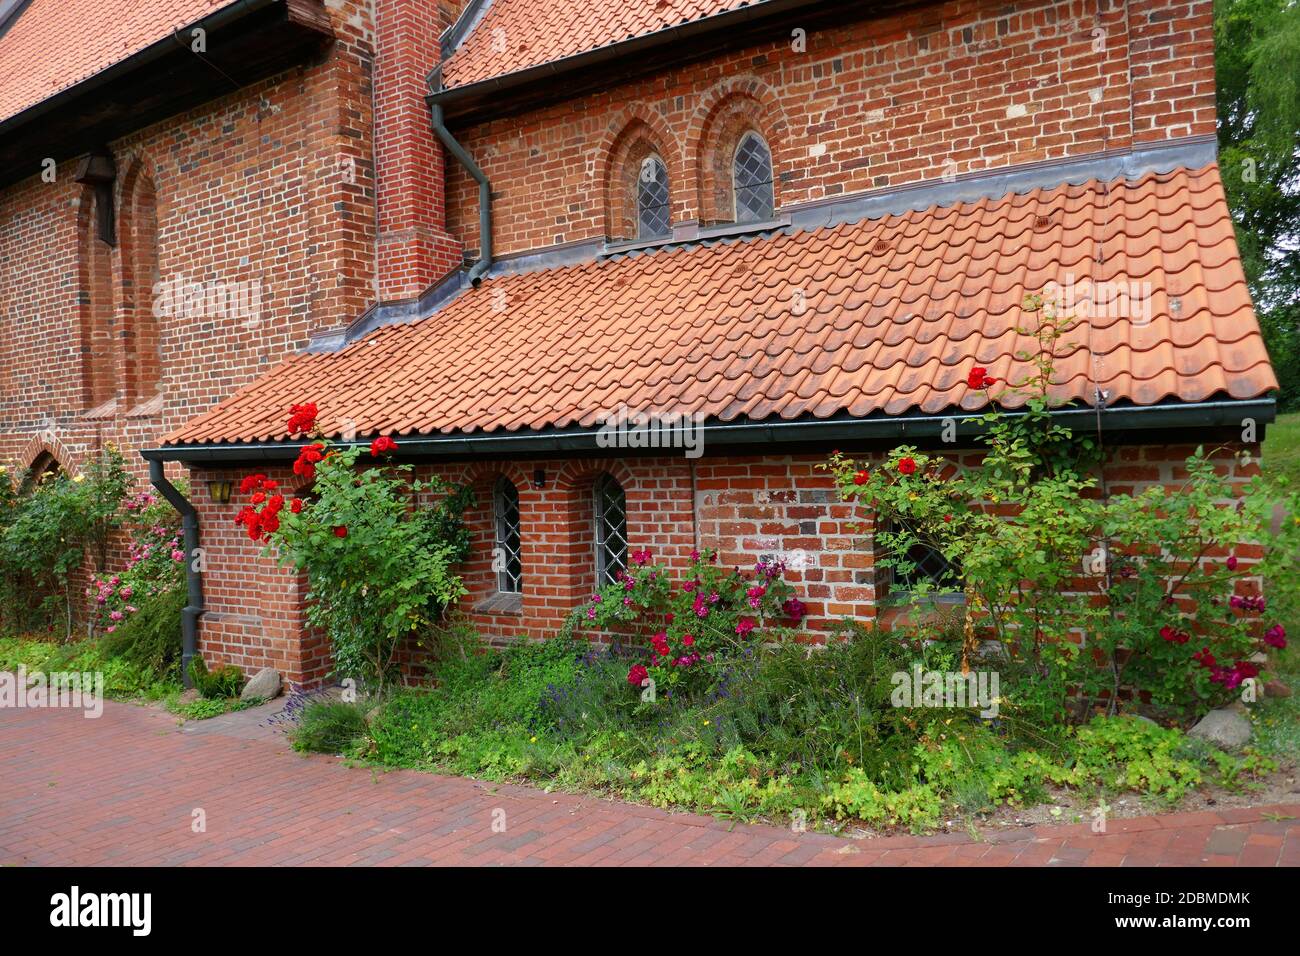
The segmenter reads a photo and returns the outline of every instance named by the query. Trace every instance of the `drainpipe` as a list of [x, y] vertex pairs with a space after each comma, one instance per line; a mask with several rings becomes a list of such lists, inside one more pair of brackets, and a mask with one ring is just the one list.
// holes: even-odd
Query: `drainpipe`
[[444, 124], [443, 109], [439, 104], [431, 104], [431, 117], [433, 131], [446, 150], [460, 163], [479, 184], [480, 242], [480, 258], [470, 269], [468, 277], [473, 287], [478, 287], [492, 264], [491, 188], [487, 177], [466, 150], [455, 139]]
[[199, 529], [197, 513], [192, 504], [165, 476], [164, 463], [158, 460], [150, 460], [149, 465], [151, 483], [168, 502], [181, 514], [184, 545], [186, 556], [186, 572], [188, 599], [182, 618], [182, 677], [185, 688], [191, 687], [190, 663], [196, 654], [197, 642], [197, 621], [204, 609], [201, 573], [198, 568], [199, 546]]

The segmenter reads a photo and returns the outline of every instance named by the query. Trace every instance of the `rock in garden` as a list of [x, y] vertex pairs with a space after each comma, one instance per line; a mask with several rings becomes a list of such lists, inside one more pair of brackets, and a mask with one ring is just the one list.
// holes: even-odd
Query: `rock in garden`
[[1251, 727], [1249, 720], [1234, 710], [1226, 708], [1221, 708], [1210, 712], [1188, 731], [1189, 736], [1201, 738], [1225, 750], [1238, 750], [1250, 741]]
[[281, 678], [277, 670], [268, 667], [260, 670], [250, 678], [240, 694], [240, 699], [245, 701], [256, 698], [271, 700], [279, 694], [281, 689]]
[[1265, 697], [1282, 698], [1292, 696], [1292, 690], [1289, 685], [1282, 681], [1278, 680], [1271, 680], [1264, 683]]

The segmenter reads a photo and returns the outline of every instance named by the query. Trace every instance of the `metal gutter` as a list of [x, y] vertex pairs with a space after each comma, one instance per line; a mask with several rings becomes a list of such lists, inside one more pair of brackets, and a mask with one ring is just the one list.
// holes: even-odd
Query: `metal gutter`
[[204, 610], [204, 604], [200, 566], [200, 545], [198, 515], [192, 504], [166, 477], [163, 460], [153, 459], [149, 462], [150, 482], [181, 515], [183, 536], [186, 558], [187, 604], [182, 613], [182, 653], [181, 664], [183, 685], [187, 688], [192, 686], [190, 664], [197, 652], [197, 620]]
[[431, 103], [430, 108], [432, 127], [435, 134], [444, 147], [453, 155], [479, 184], [480, 246], [480, 258], [469, 271], [468, 278], [472, 286], [477, 287], [481, 282], [483, 277], [492, 266], [491, 188], [487, 177], [470, 155], [452, 135], [445, 125], [441, 106]]
[[[698, 431], [703, 444], [732, 448], [796, 443], [817, 444], [938, 439], [954, 424], [957, 437], [974, 437], [982, 432], [985, 411], [948, 414], [876, 415], [865, 418], [804, 419], [795, 421], [704, 423]], [[1246, 417], [1266, 425], [1276, 418], [1276, 402], [1270, 398], [1136, 406], [1116, 406], [1098, 410], [1087, 405], [1054, 410], [1053, 415], [1065, 423], [1079, 422], [1079, 431], [1091, 430], [1097, 422], [1104, 432], [1162, 430], [1174, 428], [1239, 428]], [[528, 456], [551, 453], [609, 453], [598, 442], [599, 428], [541, 430], [519, 433], [394, 437], [400, 455], [414, 457], [441, 458], [492, 455]], [[196, 444], [147, 448], [140, 453], [153, 464], [165, 461], [220, 462], [287, 461], [296, 458], [302, 442]], [[663, 448], [617, 449], [620, 455], [643, 453], [663, 455]], [[368, 438], [340, 445], [366, 446]], [[1027, 414], [1021, 410], [1002, 413], [1013, 418]]]

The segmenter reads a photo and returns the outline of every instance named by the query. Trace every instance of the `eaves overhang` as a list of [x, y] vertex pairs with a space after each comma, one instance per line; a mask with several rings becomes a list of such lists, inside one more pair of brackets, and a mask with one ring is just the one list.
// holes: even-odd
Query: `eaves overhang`
[[[704, 455], [767, 450], [823, 450], [838, 446], [882, 447], [902, 443], [938, 447], [976, 438], [985, 430], [987, 409], [936, 414], [872, 415], [868, 417], [761, 421], [701, 422], [696, 433]], [[1277, 414], [1273, 398], [1164, 403], [1146, 406], [1126, 404], [1100, 408], [1078, 405], [1056, 409], [1052, 415], [1077, 433], [1098, 432], [1111, 443], [1186, 443], [1198, 434], [1237, 432], [1252, 425], [1260, 441]], [[608, 433], [600, 427], [397, 436], [397, 456], [407, 460], [464, 460], [480, 458], [665, 455], [680, 453], [680, 449], [609, 447]], [[220, 465], [294, 461], [304, 440], [252, 443], [201, 443], [144, 448], [140, 453], [145, 460]], [[337, 447], [367, 446], [375, 435], [336, 443]], [[1002, 412], [1009, 418], [1023, 417], [1024, 410]]]
[[[316, 56], [333, 35], [328, 12], [320, 0], [236, 0], [201, 19], [176, 29], [172, 34], [0, 122], [0, 188], [41, 173], [46, 159], [58, 163], [77, 157], [136, 130], [293, 67]], [[204, 52], [191, 48], [195, 30], [204, 30]]]

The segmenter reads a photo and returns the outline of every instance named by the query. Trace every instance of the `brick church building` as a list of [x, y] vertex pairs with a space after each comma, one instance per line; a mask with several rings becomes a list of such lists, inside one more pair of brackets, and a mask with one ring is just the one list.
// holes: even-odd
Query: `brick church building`
[[[107, 440], [138, 452], [140, 472], [167, 493], [188, 476], [187, 537], [206, 559], [191, 577], [187, 626], [206, 660], [277, 668], [298, 685], [326, 679], [329, 649], [302, 625], [305, 580], [273, 565], [231, 520], [238, 506], [219, 491], [253, 469], [292, 485], [299, 446], [284, 430], [290, 404], [315, 401], [330, 438], [361, 442], [392, 435], [400, 458], [477, 488], [464, 610], [487, 638], [545, 637], [638, 547], [679, 564], [697, 547], [716, 547], [729, 565], [782, 555], [818, 633], [836, 618], [880, 616], [890, 584], [819, 464], [832, 449], [867, 453], [900, 443], [967, 448], [985, 397], [965, 384], [974, 365], [1001, 379], [1024, 377], [1023, 297], [1057, 287], [1085, 321], [1059, 371], [1062, 420], [1105, 433], [1112, 490], [1171, 480], [1197, 442], [1253, 448], [1273, 414], [1274, 380], [1241, 268], [1216, 158], [1212, 0], [959, 0], [882, 4], [768, 0], [0, 0], [0, 456], [14, 468], [77, 467]], [[621, 413], [686, 416], [699, 426], [697, 448], [609, 447], [603, 425]]]

